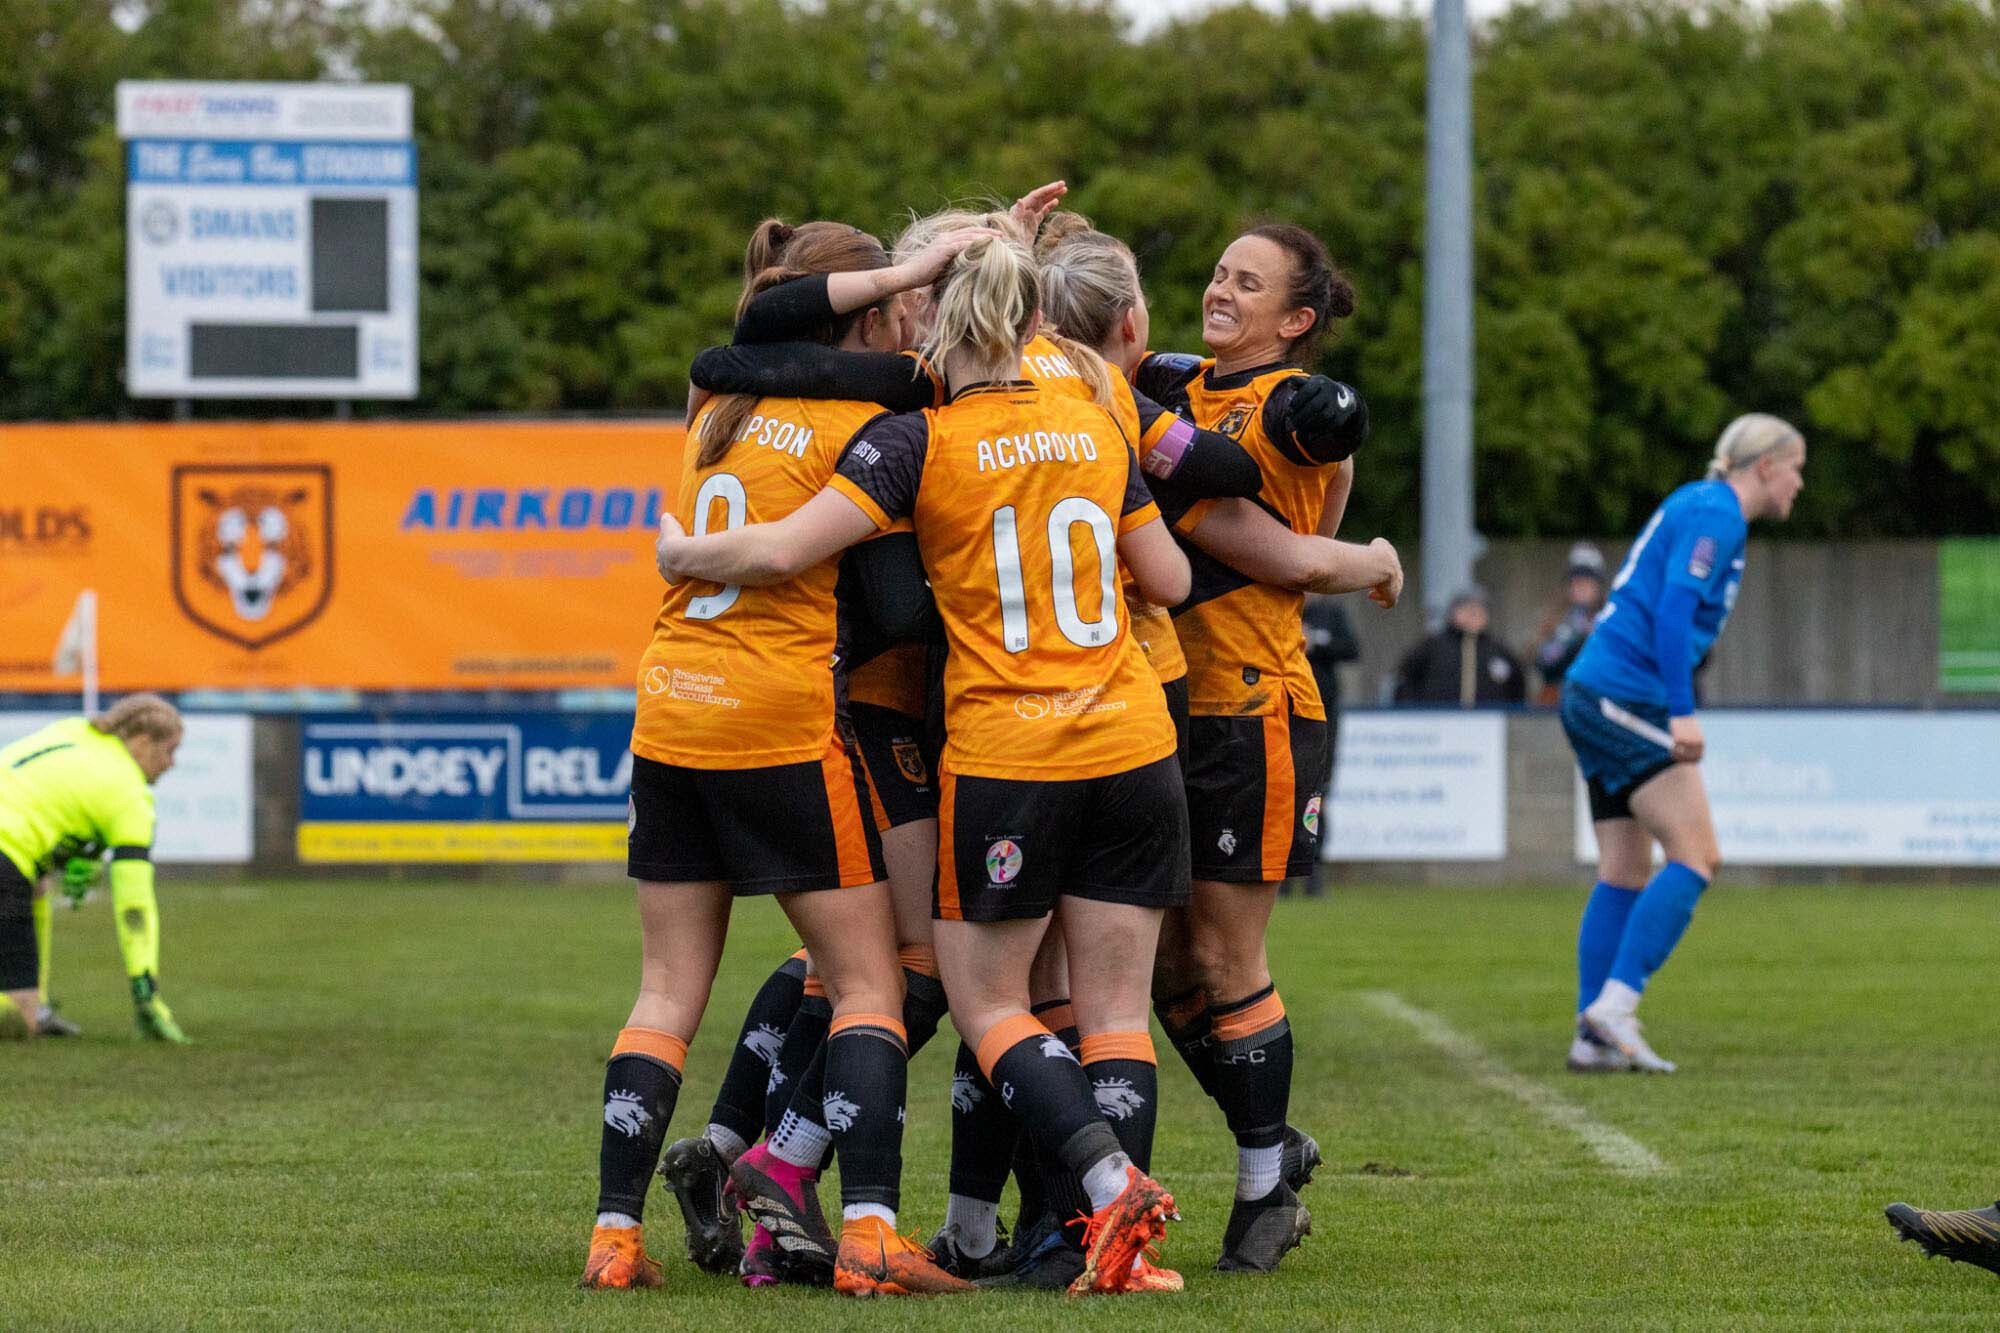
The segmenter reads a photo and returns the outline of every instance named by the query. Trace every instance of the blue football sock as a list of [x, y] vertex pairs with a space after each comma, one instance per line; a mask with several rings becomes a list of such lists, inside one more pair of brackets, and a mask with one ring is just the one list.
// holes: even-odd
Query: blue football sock
[[1577, 940], [1578, 997], [1577, 1008], [1580, 1012], [1596, 999], [1612, 969], [1631, 913], [1643, 891], [1599, 881], [1594, 886], [1583, 912]]
[[1663, 965], [1688, 927], [1697, 901], [1710, 882], [1684, 863], [1668, 862], [1649, 882], [1634, 906], [1609, 975], [1636, 991], [1642, 991], [1648, 978]]

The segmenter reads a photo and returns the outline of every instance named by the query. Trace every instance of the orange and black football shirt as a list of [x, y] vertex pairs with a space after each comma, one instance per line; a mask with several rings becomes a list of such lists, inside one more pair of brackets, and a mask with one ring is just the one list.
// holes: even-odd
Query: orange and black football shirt
[[[1296, 714], [1319, 720], [1326, 716], [1306, 657], [1302, 626], [1304, 594], [1259, 583], [1196, 549], [1188, 548], [1195, 581], [1189, 601], [1176, 611], [1175, 624], [1188, 665], [1190, 713], [1195, 716]], [[1307, 372], [1279, 363], [1218, 377], [1212, 360], [1151, 357], [1141, 369], [1139, 380], [1173, 406], [1177, 395], [1195, 425], [1233, 438], [1256, 460], [1264, 482], [1256, 502], [1293, 531], [1303, 535], [1315, 533], [1323, 512], [1330, 465], [1317, 464], [1272, 434], [1273, 406], [1294, 391]], [[1154, 364], [1177, 362], [1189, 372], [1179, 383], [1162, 383]], [[1184, 527], [1198, 523], [1209, 507], [1205, 501], [1192, 509]]]
[[[835, 588], [838, 560], [828, 560], [783, 583], [757, 588], [688, 580], [667, 590], [638, 673], [633, 753], [662, 763], [703, 769], [745, 769], [824, 759], [835, 726], [833, 665], [837, 634]], [[698, 431], [713, 405], [706, 405], [691, 425], [681, 484], [673, 512], [690, 533], [699, 534], [784, 518], [824, 487], [858, 428], [882, 412], [871, 402], [766, 398], [759, 400], [721, 460], [706, 468], [696, 467]]]
[[1131, 634], [1118, 584], [1117, 537], [1159, 517], [1138, 465], [1114, 418], [1093, 404], [1020, 381], [968, 386], [942, 408], [877, 420], [854, 442], [831, 484], [883, 527], [910, 516], [947, 636], [945, 766], [955, 774], [1021, 780], [1090, 778], [1128, 771], [1174, 753], [1175, 736], [1160, 685]]

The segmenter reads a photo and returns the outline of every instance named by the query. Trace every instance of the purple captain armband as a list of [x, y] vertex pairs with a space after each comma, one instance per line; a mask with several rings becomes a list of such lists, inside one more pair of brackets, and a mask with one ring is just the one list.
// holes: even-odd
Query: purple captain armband
[[1180, 467], [1195, 439], [1195, 428], [1183, 418], [1175, 417], [1160, 439], [1141, 461], [1142, 469], [1150, 475], [1162, 479], [1170, 479]]

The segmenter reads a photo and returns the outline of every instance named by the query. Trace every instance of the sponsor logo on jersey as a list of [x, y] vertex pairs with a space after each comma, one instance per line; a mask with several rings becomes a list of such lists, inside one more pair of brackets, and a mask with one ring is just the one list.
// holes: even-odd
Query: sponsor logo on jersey
[[1029, 693], [1017, 697], [1013, 706], [1018, 716], [1028, 720], [1039, 720], [1049, 713], [1049, 702], [1046, 696], [1038, 693]]
[[1717, 553], [1717, 544], [1712, 537], [1704, 535], [1698, 538], [1691, 552], [1688, 568], [1688, 575], [1698, 580], [1706, 580], [1712, 572]]
[[204, 629], [246, 649], [258, 650], [301, 630], [318, 618], [330, 600], [333, 587], [333, 492], [331, 467], [323, 464], [255, 466], [190, 464], [173, 467], [171, 489], [172, 585], [177, 602], [188, 617]]
[[1009, 883], [1018, 877], [1023, 863], [1023, 852], [1020, 846], [1012, 840], [1003, 838], [990, 843], [985, 856], [985, 866], [990, 883], [998, 885]]

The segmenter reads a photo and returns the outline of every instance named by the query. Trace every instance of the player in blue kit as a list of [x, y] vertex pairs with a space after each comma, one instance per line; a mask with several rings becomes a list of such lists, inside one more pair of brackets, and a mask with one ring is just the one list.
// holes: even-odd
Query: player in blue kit
[[[1720, 435], [1705, 480], [1680, 486], [1654, 511], [1619, 570], [1594, 631], [1564, 679], [1560, 699], [1561, 721], [1587, 783], [1599, 854], [1598, 880], [1584, 910], [1578, 937], [1579, 1012], [1568, 1064], [1577, 1073], [1628, 1070], [1670, 1074], [1676, 1066], [1656, 1054], [1642, 1036], [1635, 1012], [1645, 985], [1674, 949], [1720, 862], [1716, 834], [1699, 768], [1705, 742], [1695, 712], [1691, 673], [1719, 636], [1735, 602], [1742, 574], [1748, 523], [1763, 518], [1785, 519], [1801, 489], [1806, 445], [1796, 428], [1773, 416], [1752, 413], [1733, 420]], [[1667, 863], [1652, 873], [1652, 844], [1659, 841]]]

